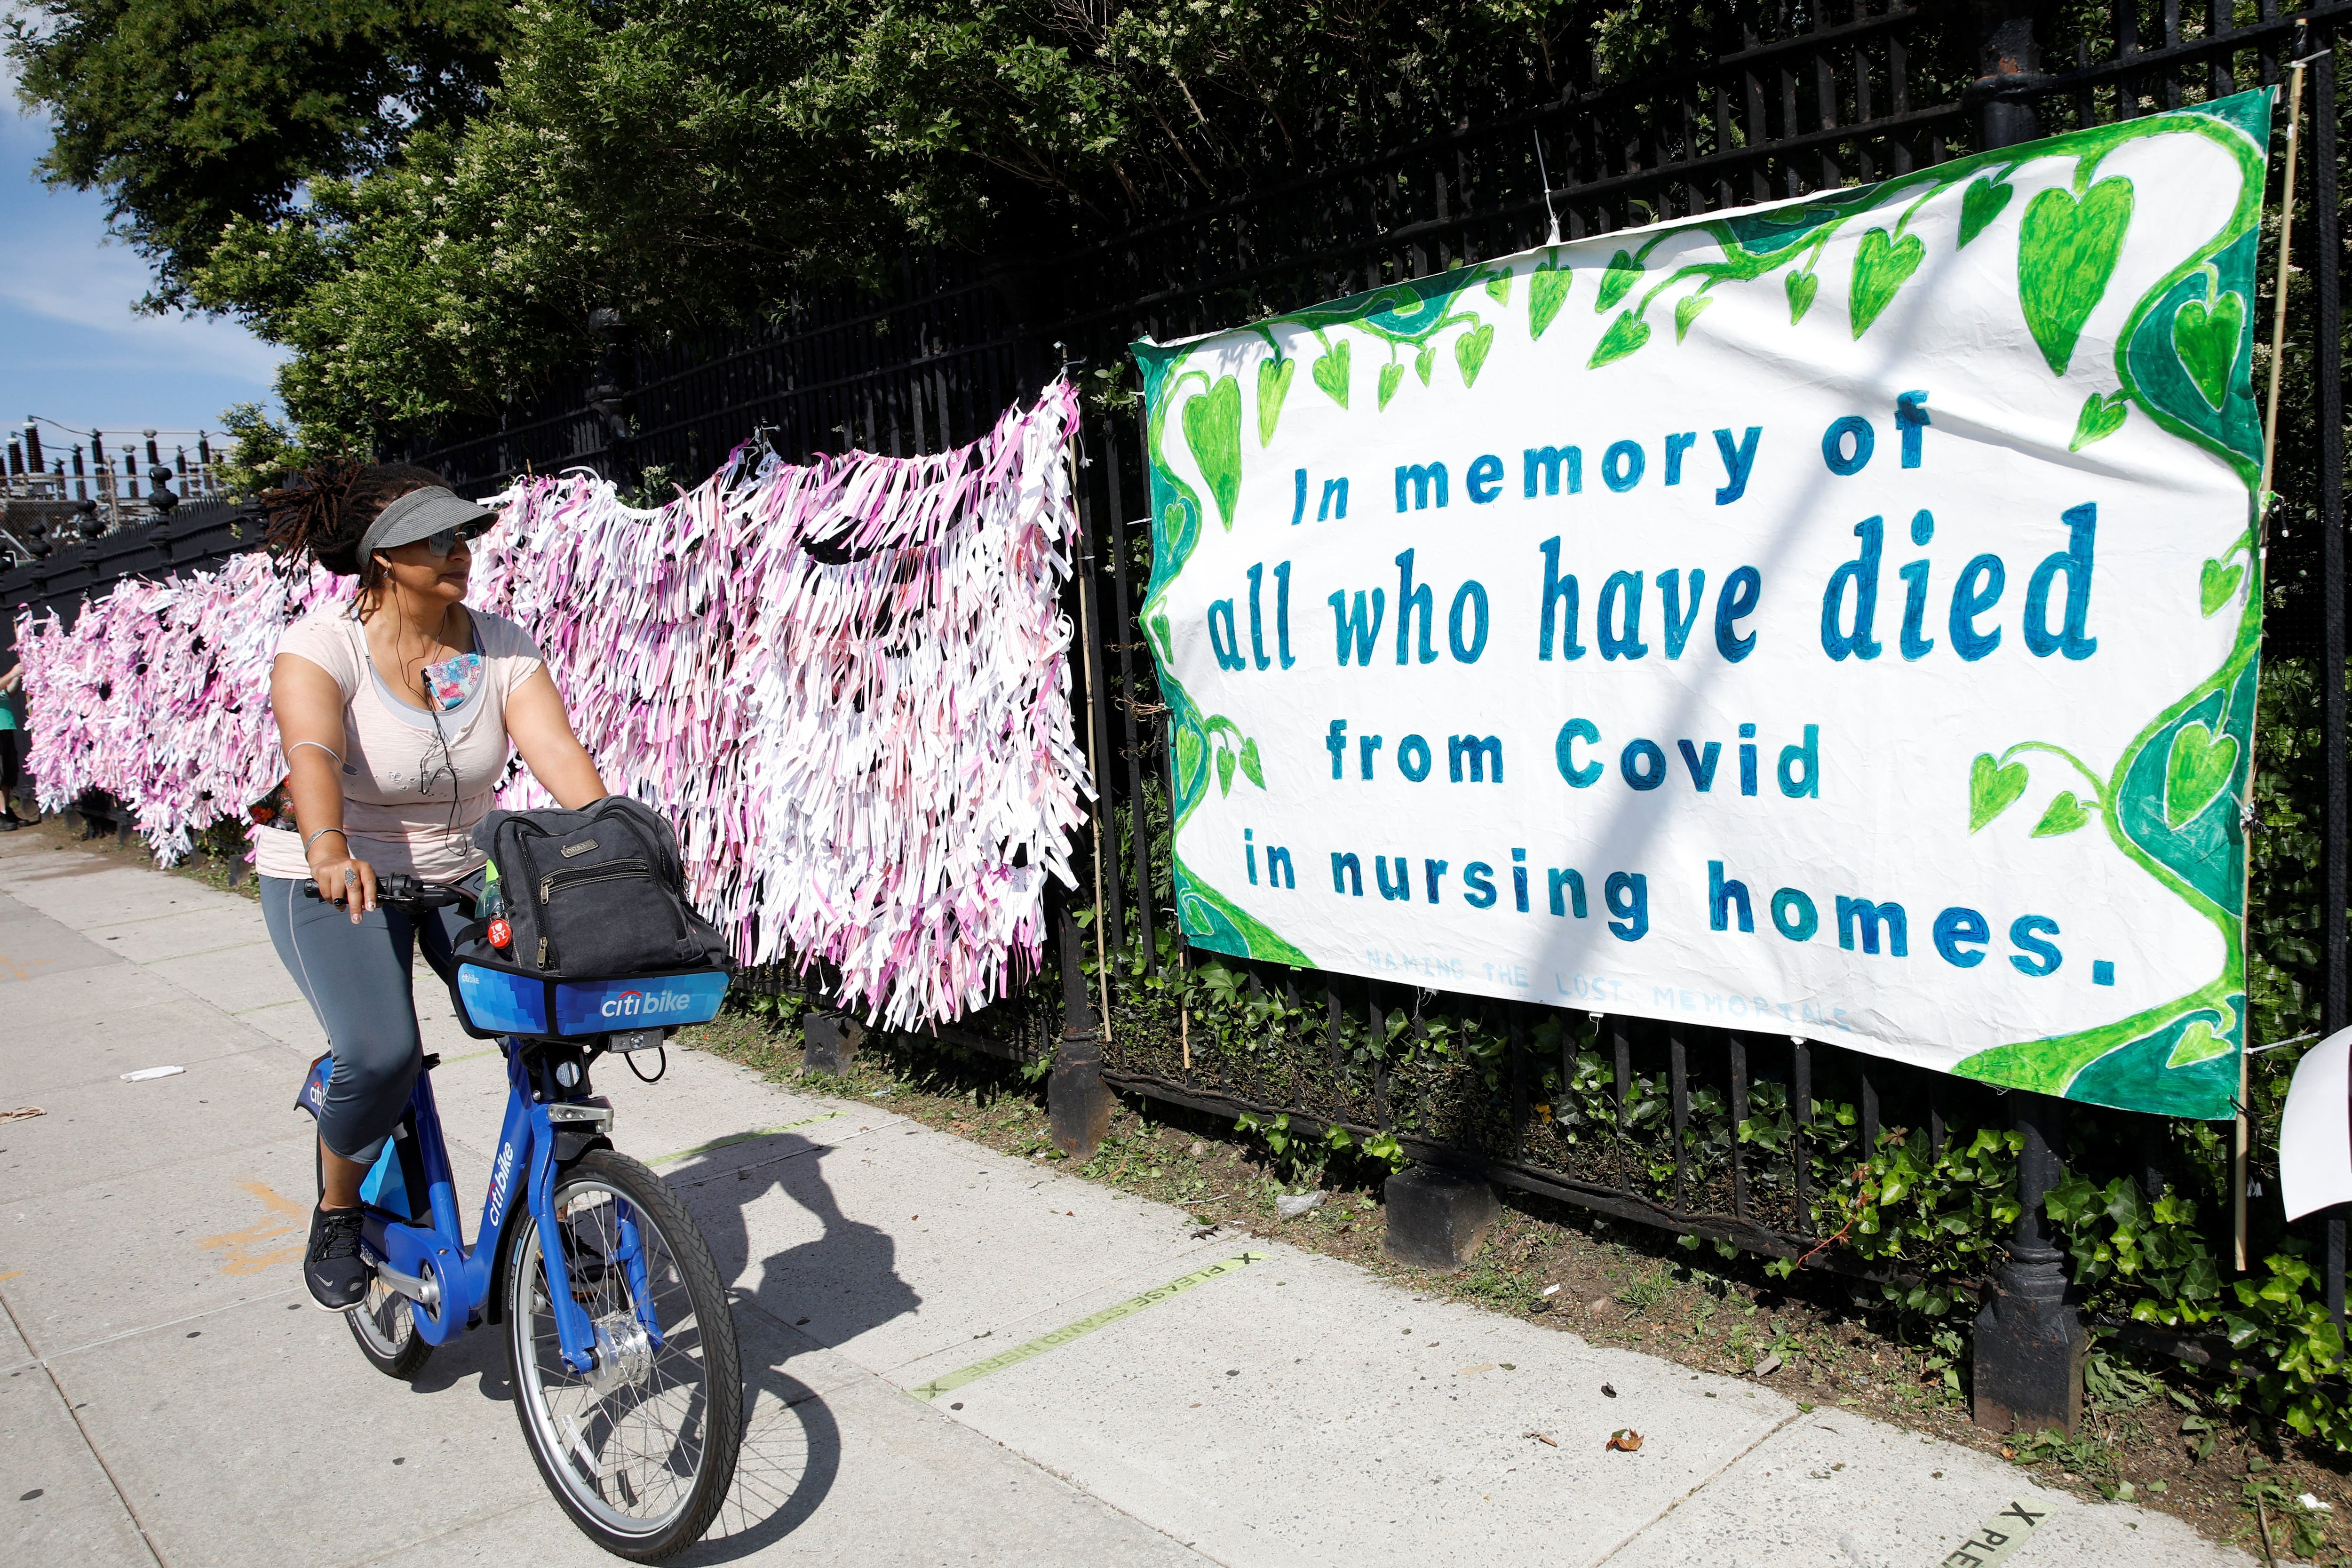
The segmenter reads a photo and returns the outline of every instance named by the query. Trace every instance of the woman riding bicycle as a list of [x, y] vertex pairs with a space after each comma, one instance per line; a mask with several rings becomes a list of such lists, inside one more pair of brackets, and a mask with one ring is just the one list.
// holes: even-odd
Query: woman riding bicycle
[[[464, 606], [473, 540], [497, 514], [450, 491], [437, 474], [412, 465], [342, 465], [318, 469], [265, 498], [272, 546], [360, 579], [356, 600], [317, 609], [287, 628], [278, 645], [270, 686], [291, 807], [256, 833], [263, 908], [274, 945], [326, 1031], [334, 1062], [319, 1122], [322, 1194], [306, 1249], [305, 1282], [320, 1307], [342, 1311], [363, 1298], [367, 1273], [359, 1254], [361, 1184], [404, 1110], [424, 1055], [410, 978], [417, 940], [436, 963], [446, 961], [461, 918], [447, 909], [411, 915], [376, 906], [380, 872], [478, 887], [487, 857], [470, 842], [515, 750], [561, 805], [579, 809], [608, 794], [530, 636], [509, 620]], [[319, 884], [316, 900], [299, 891], [305, 878]]]

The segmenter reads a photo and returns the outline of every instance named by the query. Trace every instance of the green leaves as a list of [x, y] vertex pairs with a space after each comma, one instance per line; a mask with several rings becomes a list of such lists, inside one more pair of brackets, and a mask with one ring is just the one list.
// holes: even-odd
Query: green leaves
[[1539, 339], [1563, 306], [1570, 294], [1572, 273], [1570, 268], [1548, 262], [1538, 267], [1528, 277], [1528, 324], [1530, 341]]
[[2089, 814], [2073, 791], [2062, 791], [2052, 801], [2030, 836], [2036, 838], [2062, 836], [2077, 830], [2089, 821]]
[[1434, 371], [1436, 353], [1435, 342], [1423, 342], [1414, 357], [1413, 369], [1421, 384], [1425, 387], [1429, 384]]
[[1963, 248], [2001, 213], [2014, 195], [2014, 187], [1989, 175], [1970, 183], [1963, 192], [1962, 207], [1956, 248]]
[[1495, 328], [1490, 324], [1481, 324], [1473, 331], [1457, 338], [1454, 343], [1454, 357], [1465, 388], [1472, 386], [1493, 347], [1496, 336]]
[[1221, 522], [1228, 531], [1232, 528], [1241, 479], [1240, 464], [1241, 392], [1238, 378], [1230, 374], [1218, 378], [1208, 392], [1192, 396], [1182, 405], [1181, 417], [1186, 442], [1216, 504]]
[[1676, 342], [1680, 343], [1685, 339], [1691, 325], [1713, 300], [1704, 294], [1693, 294], [1677, 302], [1675, 313]]
[[[1256, 740], [1244, 736], [1236, 723], [1223, 715], [1214, 715], [1202, 721], [1214, 749], [1214, 764], [1221, 795], [1229, 795], [1236, 772], [1258, 788], [1266, 788], [1262, 762]], [[1183, 760], [1180, 750], [1179, 763]]]
[[2209, 558], [2202, 564], [2200, 573], [2200, 601], [2201, 617], [2209, 618], [2230, 602], [2244, 574], [2243, 563]]
[[1598, 368], [1631, 354], [1644, 345], [1650, 337], [1651, 328], [1633, 309], [1621, 314], [1603, 333], [1588, 362], [1588, 368]]
[[2228, 1054], [2232, 1047], [2230, 1041], [2215, 1032], [2209, 1018], [2200, 1017], [2190, 1020], [2183, 1029], [2166, 1062], [2167, 1068], [2179, 1068]]
[[1995, 819], [2021, 795], [2029, 782], [2029, 771], [2023, 763], [2011, 763], [2003, 766], [1990, 753], [1980, 753], [1972, 761], [1969, 784], [1969, 831], [1973, 834]]
[[1315, 384], [1340, 406], [1345, 409], [1349, 405], [1351, 362], [1351, 342], [1342, 337], [1314, 362], [1310, 373]]
[[1595, 313], [1604, 313], [1624, 298], [1644, 271], [1643, 264], [1627, 250], [1622, 248], [1614, 252], [1602, 276], [1595, 306]]
[[1257, 426], [1262, 447], [1269, 444], [1297, 365], [1296, 358], [1283, 358], [1277, 354], [1259, 363], [1257, 369]]
[[1377, 397], [1378, 408], [1384, 410], [1402, 381], [1405, 370], [1402, 363], [1392, 362], [1381, 367], [1378, 378]]
[[1508, 271], [1503, 271], [1487, 279], [1485, 285], [1486, 293], [1499, 306], [1507, 306], [1511, 290], [1512, 276]]
[[1790, 273], [1784, 281], [1790, 311], [1791, 325], [1799, 323], [1810, 309], [1818, 292], [1819, 278], [1812, 270]]
[[2235, 736], [2218, 734], [2202, 722], [2191, 721], [2181, 725], [2176, 731], [2167, 761], [2164, 807], [2167, 825], [2177, 829], [2193, 820], [2220, 796], [2234, 773], [2240, 749]]
[[2053, 374], [2063, 376], [2086, 319], [2101, 299], [2116, 266], [2133, 210], [2134, 194], [2131, 181], [2118, 176], [2098, 181], [2080, 202], [2065, 188], [2044, 189], [2030, 201], [2021, 226], [2019, 258], [2020, 300], [2029, 327]]
[[2242, 295], [2231, 290], [2211, 300], [2187, 300], [2176, 310], [2171, 329], [2172, 342], [2183, 368], [2205, 402], [2218, 411], [2226, 398], [2245, 324], [2245, 301]]
[[2069, 451], [2076, 451], [2116, 432], [2125, 425], [2129, 408], [2126, 393], [2120, 389], [2110, 395], [2091, 394], [2086, 399], [2078, 416], [2076, 430], [2069, 445]]
[[1858, 249], [1849, 297], [1853, 337], [1858, 341], [1885, 310], [1899, 289], [1925, 258], [1925, 244], [1916, 235], [1906, 235], [1897, 242], [1885, 229], [1872, 228], [1864, 233]]

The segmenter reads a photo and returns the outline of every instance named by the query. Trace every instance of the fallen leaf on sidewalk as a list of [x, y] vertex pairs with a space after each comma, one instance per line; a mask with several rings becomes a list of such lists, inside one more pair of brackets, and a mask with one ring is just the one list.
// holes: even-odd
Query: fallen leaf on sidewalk
[[1601, 1388], [1601, 1394], [1606, 1397], [1613, 1399], [1619, 1395], [1612, 1384], [1604, 1383]]
[[1605, 1446], [1605, 1449], [1631, 1453], [1639, 1452], [1643, 1443], [1643, 1436], [1636, 1431], [1629, 1428], [1617, 1430], [1611, 1436]]
[[0, 1122], [31, 1119], [47, 1114], [41, 1107], [21, 1107], [11, 1110], [0, 1111]]
[[1524, 1438], [1532, 1438], [1550, 1447], [1556, 1447], [1559, 1446], [1556, 1440], [1542, 1432], [1531, 1430], [1522, 1434]]

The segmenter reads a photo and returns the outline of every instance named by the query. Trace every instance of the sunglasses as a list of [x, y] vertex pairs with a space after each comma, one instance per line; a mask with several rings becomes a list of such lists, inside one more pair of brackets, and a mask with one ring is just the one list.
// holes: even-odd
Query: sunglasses
[[428, 552], [436, 559], [446, 559], [460, 542], [469, 542], [488, 532], [488, 521], [478, 521], [457, 528], [441, 530], [430, 535], [423, 542]]

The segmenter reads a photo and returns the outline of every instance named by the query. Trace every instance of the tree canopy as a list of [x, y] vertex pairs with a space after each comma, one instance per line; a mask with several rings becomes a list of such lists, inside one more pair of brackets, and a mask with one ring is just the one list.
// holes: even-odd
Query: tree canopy
[[57, 119], [50, 178], [108, 191], [118, 223], [156, 266], [159, 303], [230, 313], [295, 352], [279, 385], [290, 416], [315, 440], [359, 442], [460, 413], [485, 414], [590, 353], [589, 312], [612, 305], [642, 327], [683, 329], [755, 319], [812, 285], [870, 277], [906, 244], [1049, 247], [1286, 169], [1362, 153], [1479, 114], [1538, 100], [1656, 55], [1691, 11], [1560, 0], [305, 0], [269, 13], [246, 0], [41, 0], [11, 31], [26, 100]]
[[507, 5], [496, 0], [35, 0], [7, 20], [8, 47], [21, 71], [21, 97], [49, 113], [56, 129], [41, 172], [53, 181], [107, 192], [111, 219], [156, 269], [156, 304], [185, 304], [187, 278], [204, 266], [227, 222], [240, 216], [278, 221], [296, 210], [302, 184], [318, 177], [362, 175], [395, 157], [408, 136], [457, 124], [481, 107], [507, 31]]

